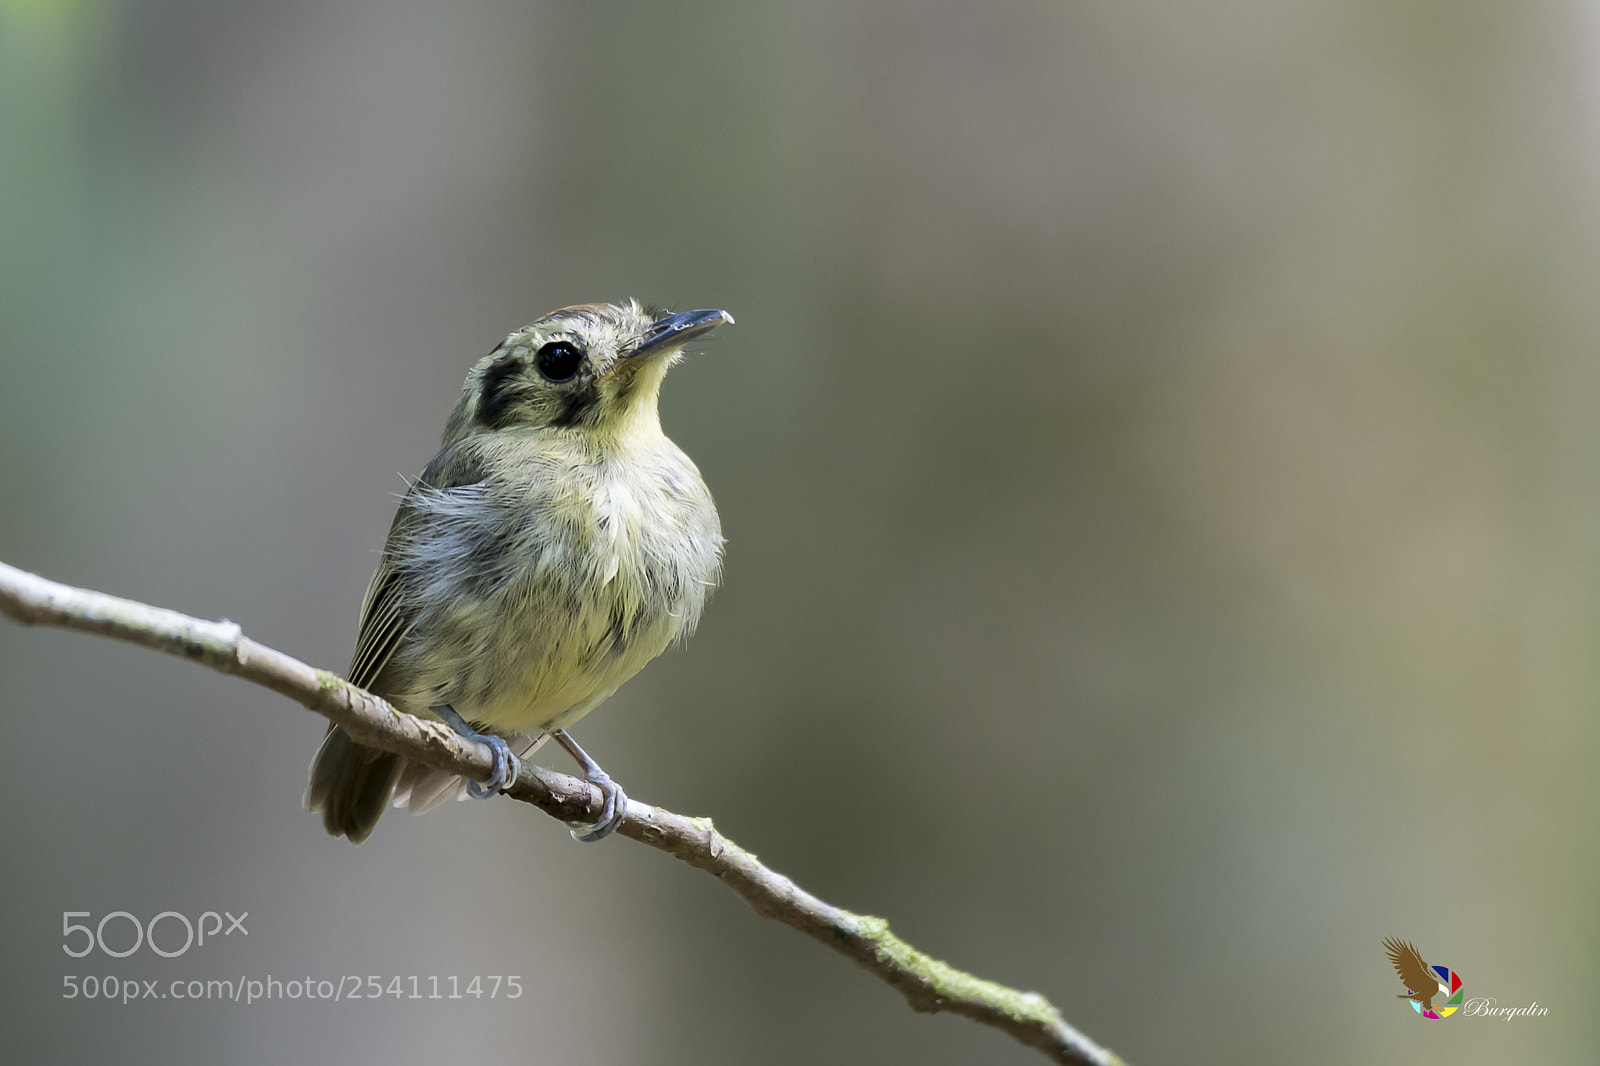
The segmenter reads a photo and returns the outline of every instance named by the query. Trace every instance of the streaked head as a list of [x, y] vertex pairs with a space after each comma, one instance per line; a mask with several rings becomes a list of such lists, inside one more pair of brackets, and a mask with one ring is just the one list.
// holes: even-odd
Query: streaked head
[[463, 396], [446, 428], [446, 445], [473, 433], [518, 428], [554, 428], [614, 435], [639, 425], [657, 426], [655, 410], [660, 382], [687, 342], [732, 319], [724, 310], [700, 310], [676, 314], [629, 301], [620, 305], [600, 304], [577, 305], [552, 312], [514, 333], [473, 368], [464, 385]]

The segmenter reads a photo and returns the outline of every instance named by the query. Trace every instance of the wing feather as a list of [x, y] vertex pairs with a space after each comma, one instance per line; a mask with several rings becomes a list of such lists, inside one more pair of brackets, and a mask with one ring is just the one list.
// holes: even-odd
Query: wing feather
[[402, 610], [398, 588], [398, 573], [387, 553], [369, 584], [359, 623], [357, 641], [347, 679], [359, 687], [368, 688], [381, 672], [401, 640], [415, 622], [410, 613]]
[[437, 455], [411, 485], [401, 502], [385, 543], [379, 565], [370, 582], [362, 603], [356, 646], [347, 679], [362, 688], [370, 688], [415, 622], [414, 610], [405, 603], [398, 560], [405, 540], [415, 529], [417, 500], [420, 493], [456, 488], [481, 482], [483, 474], [474, 450], [466, 441], [446, 448]]

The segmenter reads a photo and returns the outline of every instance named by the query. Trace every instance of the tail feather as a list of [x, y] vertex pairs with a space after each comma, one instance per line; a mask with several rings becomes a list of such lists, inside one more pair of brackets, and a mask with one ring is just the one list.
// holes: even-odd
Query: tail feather
[[359, 844], [370, 835], [388, 803], [406, 763], [399, 755], [356, 744], [345, 731], [333, 726], [328, 732], [314, 759], [303, 803], [308, 810], [322, 812], [325, 829], [332, 835], [345, 837], [353, 844]]

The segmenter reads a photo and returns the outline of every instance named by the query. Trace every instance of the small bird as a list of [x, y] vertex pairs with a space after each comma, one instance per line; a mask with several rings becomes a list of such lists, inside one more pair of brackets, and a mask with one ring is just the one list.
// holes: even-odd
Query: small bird
[[1395, 997], [1420, 1001], [1424, 1010], [1433, 1010], [1432, 998], [1445, 990], [1445, 986], [1438, 981], [1415, 948], [1410, 943], [1387, 937], [1384, 942], [1387, 953], [1399, 977], [1407, 989], [1407, 994]]
[[312, 764], [304, 805], [321, 813], [328, 833], [361, 843], [390, 803], [420, 812], [451, 796], [487, 797], [508, 788], [520, 772], [519, 759], [551, 737], [573, 756], [606, 799], [595, 825], [572, 824], [573, 836], [586, 842], [601, 839], [621, 824], [628, 803], [624, 793], [565, 731], [670, 645], [692, 633], [719, 572], [723, 540], [714, 503], [694, 463], [661, 432], [657, 403], [660, 384], [686, 343], [733, 319], [722, 309], [673, 313], [631, 302], [562, 308], [511, 334], [469, 372], [437, 453], [402, 499], [362, 606], [349, 679], [406, 712], [443, 721], [460, 735], [487, 743], [495, 752], [493, 776], [480, 784], [356, 743], [341, 728], [331, 726]]

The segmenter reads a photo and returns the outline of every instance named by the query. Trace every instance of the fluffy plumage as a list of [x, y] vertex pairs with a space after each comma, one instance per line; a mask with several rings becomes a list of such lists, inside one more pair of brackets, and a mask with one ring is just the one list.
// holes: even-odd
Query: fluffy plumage
[[[661, 431], [657, 410], [658, 386], [686, 340], [729, 318], [719, 311], [673, 316], [631, 302], [557, 310], [513, 334], [471, 370], [436, 455], [402, 500], [365, 599], [349, 679], [415, 715], [447, 703], [476, 728], [506, 737], [519, 754], [585, 715], [676, 639], [691, 633], [717, 576], [722, 539], [715, 508], [696, 467]], [[392, 797], [418, 811], [459, 792], [460, 778], [405, 764], [398, 756], [360, 747], [334, 727], [314, 760], [305, 805], [322, 813], [327, 831], [360, 843]]]

